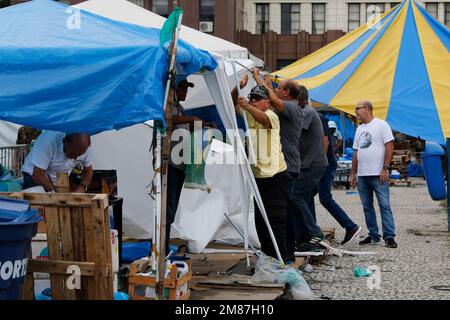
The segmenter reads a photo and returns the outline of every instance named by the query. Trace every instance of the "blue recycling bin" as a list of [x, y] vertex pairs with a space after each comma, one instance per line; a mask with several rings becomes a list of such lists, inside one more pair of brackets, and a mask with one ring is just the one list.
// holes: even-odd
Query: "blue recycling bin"
[[29, 208], [29, 203], [24, 201], [0, 198], [0, 300], [16, 300], [20, 298], [21, 290], [27, 271], [28, 256], [31, 249], [31, 239], [36, 235], [37, 229], [37, 225], [42, 219], [39, 215], [37, 210]]
[[427, 183], [428, 188], [430, 195], [433, 200], [442, 200], [446, 199], [446, 188], [443, 169], [442, 164], [441, 157], [445, 155], [445, 151], [439, 144], [432, 142], [426, 142], [424, 153], [423, 151], [421, 155], [423, 165], [424, 173]]

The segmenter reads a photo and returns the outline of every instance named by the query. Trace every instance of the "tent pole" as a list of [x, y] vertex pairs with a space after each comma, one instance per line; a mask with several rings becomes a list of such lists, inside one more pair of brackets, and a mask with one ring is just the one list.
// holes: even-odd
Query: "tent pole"
[[448, 232], [450, 232], [450, 189], [449, 185], [450, 169], [450, 160], [449, 162], [450, 156], [450, 138], [448, 138], [446, 139], [447, 165], [447, 204], [448, 224]]
[[168, 79], [166, 85], [165, 96], [164, 98], [165, 116], [167, 127], [162, 146], [162, 161], [161, 172], [162, 178], [161, 201], [160, 224], [158, 256], [157, 286], [156, 291], [158, 300], [164, 300], [164, 282], [165, 260], [165, 255], [161, 253], [165, 251], [166, 243], [166, 229], [167, 197], [167, 187], [168, 169], [170, 153], [170, 144], [173, 128], [171, 112], [170, 106], [173, 104], [174, 90], [173, 86], [171, 84], [176, 81], [175, 76], [175, 61], [178, 41], [183, 14], [181, 13], [179, 17], [177, 28], [174, 33], [172, 41], [169, 48], [170, 56], [169, 54], [170, 61]]

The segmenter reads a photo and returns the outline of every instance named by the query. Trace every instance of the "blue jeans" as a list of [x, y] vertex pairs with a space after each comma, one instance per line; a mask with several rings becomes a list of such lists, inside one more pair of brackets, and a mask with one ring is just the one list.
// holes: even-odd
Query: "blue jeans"
[[292, 254], [295, 250], [295, 241], [307, 241], [312, 237], [323, 237], [323, 234], [319, 226], [318, 226], [312, 213], [308, 206], [312, 193], [326, 169], [326, 167], [314, 167], [316, 168], [302, 169], [299, 175], [289, 174], [288, 185], [289, 185], [288, 204], [287, 244], [288, 254]]
[[389, 187], [387, 183], [381, 183], [380, 176], [360, 176], [358, 179], [358, 189], [364, 210], [366, 224], [369, 231], [369, 235], [376, 241], [380, 239], [379, 229], [378, 228], [376, 214], [373, 203], [373, 192], [375, 192], [379, 205], [381, 214], [383, 237], [384, 240], [389, 239], [393, 239], [395, 236], [395, 228], [393, 214], [390, 205], [390, 198]]
[[[350, 231], [354, 230], [358, 227], [350, 218], [342, 208], [337, 204], [333, 198], [331, 191], [333, 183], [334, 178], [336, 174], [336, 166], [329, 166], [322, 177], [318, 185], [318, 189], [319, 197], [320, 202], [323, 206], [343, 228]], [[313, 213], [314, 218], [315, 216], [314, 196], [318, 193], [316, 191], [313, 195], [311, 200], [310, 209]]]

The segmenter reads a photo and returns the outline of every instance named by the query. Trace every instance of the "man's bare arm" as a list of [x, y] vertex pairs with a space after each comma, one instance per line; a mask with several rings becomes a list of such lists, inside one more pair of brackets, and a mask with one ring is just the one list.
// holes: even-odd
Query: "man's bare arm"
[[253, 70], [253, 76], [257, 84], [261, 86], [265, 86], [268, 90], [270, 95], [270, 100], [271, 106], [277, 110], [279, 112], [283, 112], [284, 110], [284, 105], [282, 100], [278, 98], [278, 97], [275, 93], [272, 87], [272, 85], [268, 86], [266, 82], [271, 81], [269, 78], [265, 78], [269, 80], [268, 81], [264, 81], [260, 78], [259, 69], [255, 68]]
[[38, 185], [43, 187], [46, 192], [49, 192], [55, 190], [54, 186], [51, 180], [47, 174], [46, 170], [39, 168], [35, 166], [33, 171], [32, 180]]
[[244, 109], [250, 113], [256, 121], [264, 126], [264, 128], [268, 129], [272, 128], [272, 123], [271, 125], [270, 119], [266, 113], [250, 105], [245, 98], [241, 97], [240, 96], [238, 106]]
[[393, 141], [391, 141], [385, 144], [385, 146], [384, 166], [390, 166], [391, 163], [393, 158], [393, 149], [394, 145]]

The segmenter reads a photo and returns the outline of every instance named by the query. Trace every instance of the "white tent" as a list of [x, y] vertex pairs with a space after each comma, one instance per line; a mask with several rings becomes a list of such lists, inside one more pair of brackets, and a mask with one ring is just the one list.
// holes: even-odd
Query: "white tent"
[[[138, 25], [148, 27], [161, 28], [167, 19], [159, 15], [134, 4], [126, 0], [90, 0], [74, 6], [75, 7], [115, 20]], [[225, 40], [182, 25], [181, 29], [180, 38], [200, 49], [216, 53], [225, 58], [238, 59], [249, 59], [253, 61], [257, 67], [263, 67], [264, 62], [251, 54], [246, 48]]]
[[[140, 239], [152, 238], [154, 202], [150, 195], [151, 183], [154, 176], [152, 169], [153, 156], [149, 153], [152, 140], [152, 128], [151, 123], [137, 125], [117, 131], [108, 131], [91, 137], [94, 157], [94, 168], [108, 170], [113, 169], [118, 171], [118, 195], [124, 198], [123, 209], [124, 213], [123, 224], [125, 235]], [[227, 213], [243, 231], [246, 227], [245, 215], [243, 214], [240, 185], [244, 183], [239, 164], [207, 164], [205, 178], [212, 189], [210, 194], [199, 190], [183, 189], [175, 221], [172, 227], [172, 237], [189, 240], [190, 251], [197, 252], [202, 251], [211, 240], [225, 241], [229, 243], [241, 243], [242, 239], [232, 226], [227, 223], [223, 214]], [[188, 79], [196, 85], [189, 93], [185, 105], [189, 108], [213, 105], [222, 94], [218, 92], [213, 99], [210, 93], [211, 80], [207, 82], [202, 75], [193, 75]], [[209, 152], [208, 158], [212, 161], [223, 158], [228, 160], [234, 156], [234, 150], [228, 145], [215, 141]], [[233, 71], [229, 62], [221, 61], [221, 68], [217, 73], [223, 73], [220, 86], [228, 88], [234, 85]], [[249, 237], [253, 243], [258, 244], [258, 240], [252, 214], [250, 218]], [[245, 69], [237, 65], [236, 69], [240, 77], [244, 73]], [[230, 128], [230, 124], [224, 122], [225, 127]], [[235, 116], [231, 113], [229, 117]]]

